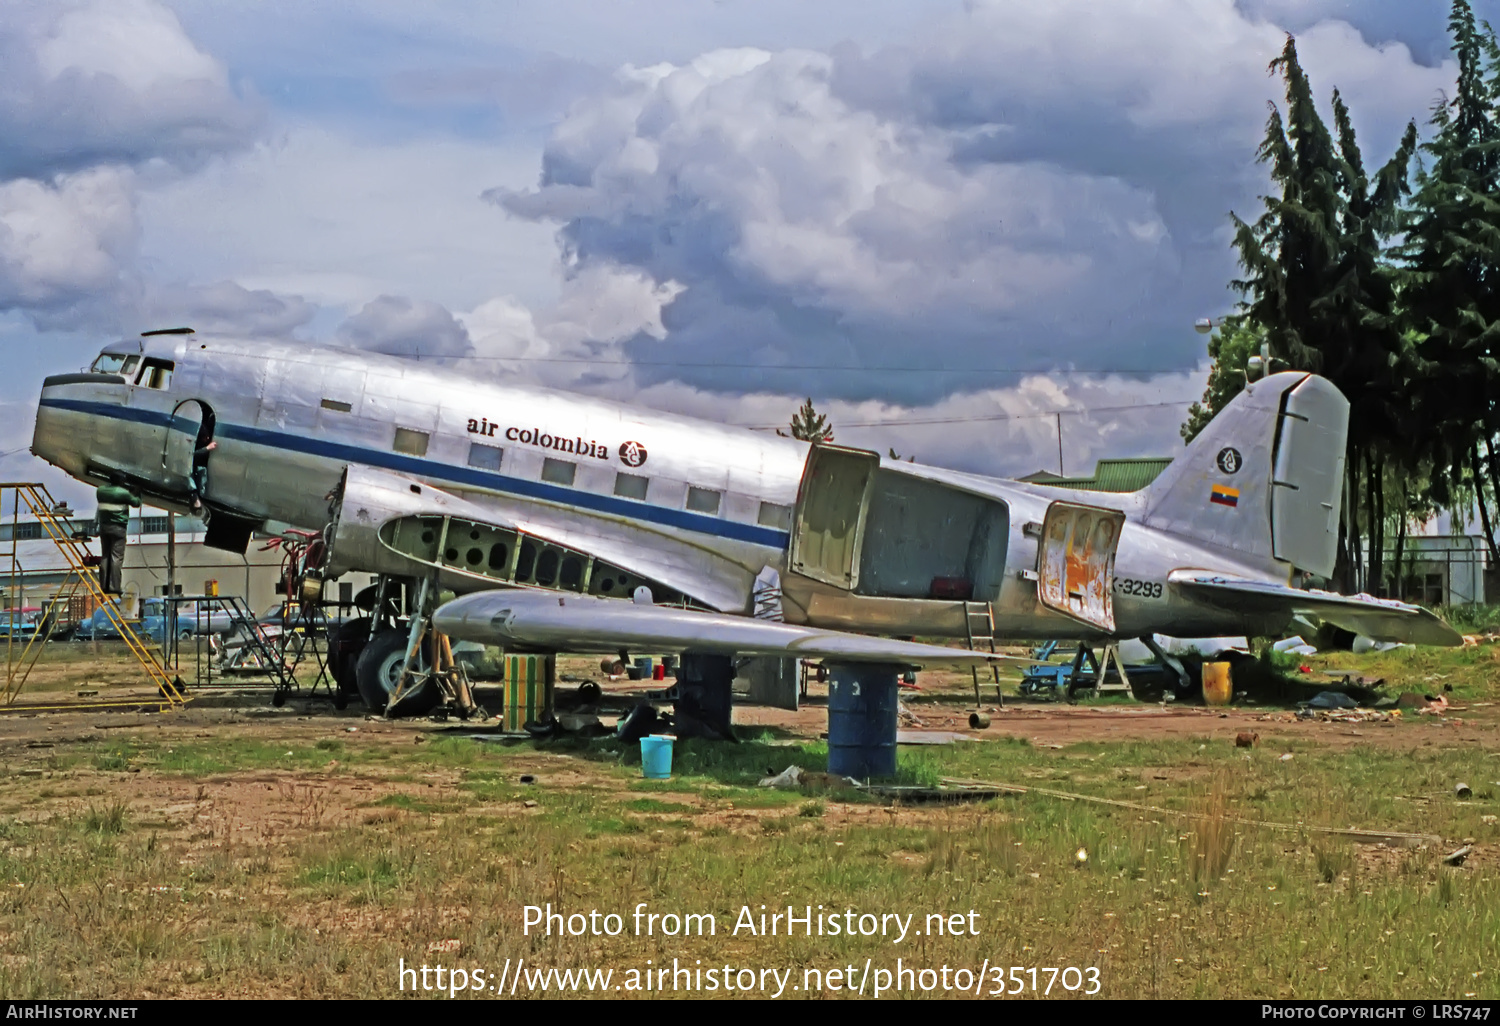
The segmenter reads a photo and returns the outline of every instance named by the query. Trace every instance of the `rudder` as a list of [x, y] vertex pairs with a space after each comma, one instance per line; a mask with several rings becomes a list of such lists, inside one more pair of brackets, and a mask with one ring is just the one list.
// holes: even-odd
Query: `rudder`
[[1146, 491], [1143, 524], [1232, 551], [1247, 560], [1264, 564], [1283, 563], [1326, 577], [1334, 571], [1349, 403], [1331, 382], [1315, 375], [1285, 371], [1250, 385], [1213, 419]]

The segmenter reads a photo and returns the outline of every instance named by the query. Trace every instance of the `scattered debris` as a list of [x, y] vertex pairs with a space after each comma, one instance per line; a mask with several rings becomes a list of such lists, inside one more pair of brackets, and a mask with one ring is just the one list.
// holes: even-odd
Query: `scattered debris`
[[972, 712], [968, 718], [969, 726], [973, 729], [986, 729], [992, 724], [989, 716], [979, 712]]
[[527, 800], [523, 803], [523, 807], [528, 808], [534, 808], [538, 805], [537, 801], [533, 800]]
[[898, 718], [898, 723], [903, 726], [922, 727], [926, 724], [908, 709], [906, 705], [898, 700], [897, 706]]
[[966, 734], [953, 731], [921, 730], [897, 730], [897, 745], [944, 745], [963, 740], [973, 740]]
[[1243, 748], [1248, 748], [1253, 747], [1258, 740], [1258, 732], [1241, 732], [1236, 735], [1235, 741], [1236, 747]]
[[591, 713], [559, 713], [556, 718], [557, 724], [562, 731], [569, 733], [591, 736], [602, 736], [613, 732], [604, 726], [598, 716]]
[[1402, 647], [1412, 647], [1406, 643], [1376, 641], [1366, 636], [1357, 635], [1352, 644], [1352, 650], [1354, 654], [1364, 654], [1372, 651], [1377, 652], [1386, 652]]
[[1328, 690], [1320, 692], [1310, 700], [1299, 704], [1301, 708], [1316, 709], [1355, 709], [1359, 705], [1353, 698], [1341, 692]]
[[1086, 847], [1080, 847], [1075, 853], [1075, 860], [1080, 866], [1088, 862], [1089, 854]]
[[1472, 845], [1466, 844], [1442, 858], [1442, 863], [1453, 866], [1462, 866], [1467, 857], [1472, 853], [1473, 849]]
[[537, 778], [532, 774], [522, 774], [519, 778], [519, 783], [525, 785], [535, 784]]
[[758, 786], [763, 787], [770, 787], [780, 789], [793, 789], [800, 785], [803, 773], [800, 767], [792, 764], [779, 774], [770, 775], [760, 780]]
[[853, 778], [836, 776], [832, 774], [806, 771], [796, 765], [791, 765], [779, 774], [769, 775], [759, 781], [759, 786], [787, 790], [799, 789], [826, 790], [840, 789], [860, 786]]
[[1316, 654], [1317, 649], [1305, 642], [1301, 636], [1293, 636], [1274, 643], [1272, 649], [1278, 652], [1286, 652], [1299, 655], [1309, 655]]
[[1278, 761], [1286, 762], [1291, 761], [1294, 757], [1293, 753], [1286, 753], [1280, 756]]
[[1454, 788], [1454, 794], [1459, 799], [1467, 799], [1472, 797], [1472, 790], [1468, 784], [1464, 782], [1458, 782]]
[[427, 947], [428, 953], [437, 953], [446, 954], [459, 952], [462, 948], [462, 940], [455, 938], [450, 938], [431, 942]]

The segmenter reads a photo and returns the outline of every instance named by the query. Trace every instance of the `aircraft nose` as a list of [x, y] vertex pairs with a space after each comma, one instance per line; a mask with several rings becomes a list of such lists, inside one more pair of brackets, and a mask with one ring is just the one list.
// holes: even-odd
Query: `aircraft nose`
[[39, 397], [31, 449], [33, 454], [76, 476], [82, 476], [93, 447], [99, 407], [123, 402], [124, 380], [115, 376], [84, 373], [52, 375], [44, 379]]

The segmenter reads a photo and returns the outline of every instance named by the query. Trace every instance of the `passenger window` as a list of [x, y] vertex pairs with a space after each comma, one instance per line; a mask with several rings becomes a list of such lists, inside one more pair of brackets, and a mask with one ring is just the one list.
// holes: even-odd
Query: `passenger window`
[[759, 508], [758, 523], [762, 526], [785, 530], [790, 530], [792, 521], [792, 506], [765, 502], [761, 502]]
[[393, 451], [416, 456], [425, 456], [428, 449], [429, 433], [398, 427], [395, 431], [395, 436], [393, 444]]
[[169, 388], [175, 363], [153, 358], [148, 358], [143, 361], [143, 365], [139, 376], [136, 381], [137, 385], [154, 389], [163, 390]]
[[477, 468], [496, 471], [501, 469], [503, 449], [499, 447], [478, 443], [471, 443], [468, 458], [468, 464]]
[[568, 486], [573, 486], [576, 473], [576, 464], [569, 461], [546, 458], [543, 465], [542, 474], [542, 480], [551, 483]]
[[339, 412], [347, 413], [352, 411], [352, 404], [328, 398], [323, 398], [320, 404], [323, 409]]
[[686, 508], [691, 511], [709, 514], [718, 514], [722, 494], [718, 491], [689, 486]]
[[647, 495], [649, 478], [639, 475], [635, 475], [621, 472], [617, 474], [614, 486], [614, 495], [639, 500], [645, 500]]

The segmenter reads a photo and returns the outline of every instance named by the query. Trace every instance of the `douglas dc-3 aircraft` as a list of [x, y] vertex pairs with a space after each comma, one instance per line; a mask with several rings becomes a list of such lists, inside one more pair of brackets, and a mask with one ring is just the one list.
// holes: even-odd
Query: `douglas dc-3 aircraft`
[[[886, 459], [873, 452], [801, 441], [526, 385], [490, 382], [450, 368], [360, 352], [234, 340], [173, 329], [107, 345], [88, 370], [45, 379], [31, 451], [82, 481], [123, 480], [163, 507], [188, 510], [206, 468], [207, 544], [243, 553], [255, 529], [282, 524], [323, 533], [322, 574], [357, 570], [418, 585], [417, 621], [441, 588], [458, 594], [431, 616], [445, 634], [532, 652], [682, 652], [685, 685], [702, 685], [726, 726], [734, 655], [809, 656], [840, 664], [920, 665], [989, 656], [893, 639], [918, 635], [964, 637], [976, 608], [992, 615], [997, 638], [1069, 637], [1092, 643], [1131, 637], [1273, 635], [1301, 613], [1377, 639], [1452, 646], [1462, 638], [1430, 612], [1401, 602], [1297, 589], [1298, 570], [1327, 577], [1334, 567], [1349, 403], [1327, 380], [1307, 373], [1277, 373], [1249, 385], [1146, 489], [1129, 495], [1059, 489]], [[420, 635], [378, 617], [353, 673], [365, 702], [382, 709]]]

